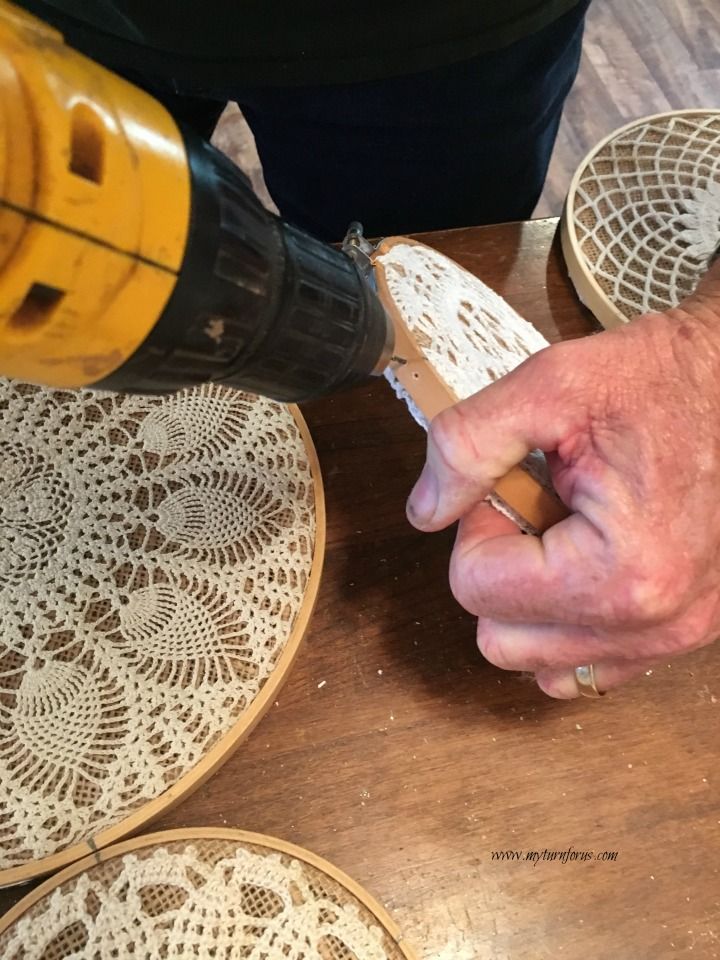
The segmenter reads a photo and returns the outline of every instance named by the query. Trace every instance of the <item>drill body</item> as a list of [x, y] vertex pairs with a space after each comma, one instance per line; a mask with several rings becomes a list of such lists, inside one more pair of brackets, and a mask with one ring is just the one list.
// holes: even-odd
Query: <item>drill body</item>
[[241, 171], [192, 131], [179, 128], [166, 109], [148, 94], [66, 46], [57, 31], [3, 1], [0, 14], [0, 375], [66, 388], [92, 387], [142, 393], [168, 392], [207, 380], [292, 403], [349, 386], [385, 368], [393, 348], [392, 328], [372, 288], [352, 258], [281, 221], [262, 207]]

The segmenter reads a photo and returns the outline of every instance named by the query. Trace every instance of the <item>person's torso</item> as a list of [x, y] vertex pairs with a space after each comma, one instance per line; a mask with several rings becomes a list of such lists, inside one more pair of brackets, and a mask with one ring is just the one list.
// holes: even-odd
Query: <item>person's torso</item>
[[308, 0], [304, 3], [282, 0], [176, 0], [171, 4], [142, 0], [21, 0], [29, 9], [55, 23], [82, 48], [94, 44], [100, 58], [136, 60], [153, 52], [163, 74], [174, 65], [179, 74], [198, 77], [199, 86], [222, 84], [232, 75], [239, 84], [305, 84], [367, 81], [427, 69], [503, 47], [542, 28], [574, 6], [579, 0], [397, 0], [345, 0]]

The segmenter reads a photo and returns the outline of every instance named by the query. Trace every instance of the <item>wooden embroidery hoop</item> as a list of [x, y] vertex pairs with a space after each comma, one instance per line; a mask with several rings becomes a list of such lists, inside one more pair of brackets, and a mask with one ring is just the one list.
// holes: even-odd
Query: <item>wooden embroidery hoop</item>
[[[383, 240], [376, 250], [373, 259], [379, 297], [393, 323], [396, 338], [395, 353], [407, 361], [405, 364], [390, 364], [393, 374], [428, 422], [445, 409], [457, 403], [459, 398], [432, 365], [409, 329], [390, 292], [382, 263], [378, 259], [397, 245], [411, 245], [430, 249], [426, 245], [405, 237], [392, 237]], [[497, 482], [494, 489], [506, 504], [540, 533], [567, 517], [569, 512], [562, 502], [553, 496], [535, 479], [520, 467], [516, 466]]]
[[593, 147], [582, 160], [572, 178], [562, 214], [560, 228], [562, 249], [569, 276], [580, 299], [603, 327], [610, 329], [627, 323], [629, 317], [618, 308], [597, 280], [592, 265], [584, 253], [576, 224], [576, 203], [579, 188], [590, 165], [609, 144], [635, 129], [656, 122], [665, 122], [674, 118], [711, 117], [720, 117], [720, 109], [694, 109], [668, 111], [639, 118], [615, 130]]
[[248, 736], [273, 703], [288, 676], [299, 650], [314, 608], [320, 583], [326, 544], [326, 515], [323, 482], [316, 450], [304, 418], [295, 404], [287, 407], [301, 434], [312, 477], [315, 506], [315, 535], [313, 555], [306, 591], [291, 633], [273, 670], [258, 694], [233, 726], [223, 735], [200, 761], [171, 787], [117, 823], [84, 840], [51, 855], [0, 871], [0, 887], [16, 885], [56, 871], [91, 854], [97, 857], [97, 851], [139, 830], [170, 810], [200, 787], [227, 761]]
[[93, 867], [135, 851], [149, 847], [181, 841], [219, 840], [265, 848], [303, 862], [325, 874], [346, 890], [356, 900], [366, 908], [389, 937], [406, 960], [418, 960], [417, 955], [403, 939], [400, 929], [384, 908], [359, 884], [342, 871], [324, 859], [305, 849], [285, 841], [265, 835], [229, 828], [180, 828], [137, 837], [93, 852], [83, 859], [73, 863], [40, 884], [0, 918], [0, 936], [4, 933], [30, 909], [63, 884]]

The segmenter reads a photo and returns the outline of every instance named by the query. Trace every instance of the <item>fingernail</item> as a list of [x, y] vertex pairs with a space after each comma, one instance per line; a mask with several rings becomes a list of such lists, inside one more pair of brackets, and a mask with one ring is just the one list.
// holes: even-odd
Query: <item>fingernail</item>
[[437, 509], [439, 496], [436, 476], [430, 467], [426, 464], [408, 499], [407, 510], [410, 521], [414, 524], [425, 525], [431, 521]]

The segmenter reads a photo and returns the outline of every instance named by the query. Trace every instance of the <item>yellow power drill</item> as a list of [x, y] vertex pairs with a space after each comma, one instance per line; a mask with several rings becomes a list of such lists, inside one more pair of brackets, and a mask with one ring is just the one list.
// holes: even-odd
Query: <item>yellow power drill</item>
[[0, 375], [68, 389], [85, 386], [139, 393], [168, 392], [200, 382], [215, 381], [291, 403], [343, 388], [385, 368], [392, 352], [393, 330], [359, 261], [278, 219], [263, 208], [240, 170], [191, 130], [181, 128], [154, 98], [67, 46], [57, 31], [13, 5], [0, 2]]

